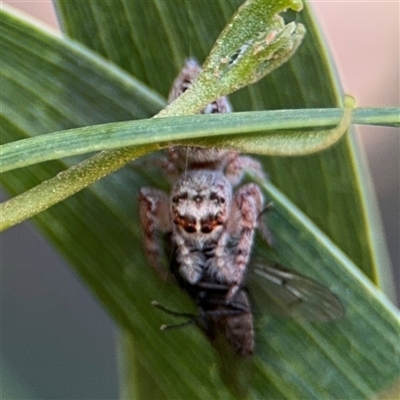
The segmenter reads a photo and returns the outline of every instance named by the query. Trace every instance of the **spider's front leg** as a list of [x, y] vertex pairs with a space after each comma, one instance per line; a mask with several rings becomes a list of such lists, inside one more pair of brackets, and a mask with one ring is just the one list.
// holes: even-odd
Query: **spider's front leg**
[[257, 228], [259, 216], [263, 208], [264, 201], [263, 196], [259, 188], [256, 184], [250, 183], [239, 188], [235, 195], [233, 205], [230, 222], [228, 229], [231, 233], [233, 237], [237, 238], [237, 243], [233, 250], [230, 258], [233, 268], [233, 273], [231, 277], [232, 286], [230, 287], [227, 298], [228, 302], [232, 298], [243, 283], [250, 258], [254, 239], [255, 229]]
[[[249, 172], [259, 180], [262, 181], [267, 181], [268, 177], [265, 173], [261, 164], [258, 160], [248, 156], [242, 156], [235, 152], [231, 152], [230, 159], [225, 170], [225, 175], [230, 182], [234, 186], [238, 185], [243, 179], [246, 173]], [[262, 217], [265, 211], [269, 211], [272, 207], [272, 203], [268, 203], [265, 209], [261, 210], [258, 216], [259, 219], [258, 226], [259, 231], [264, 240], [271, 246], [273, 245], [273, 237], [266, 223]]]
[[167, 195], [163, 191], [153, 188], [144, 187], [140, 189], [139, 196], [139, 203], [140, 221], [144, 235], [144, 242], [146, 255], [150, 263], [154, 269], [162, 279], [166, 279], [168, 274], [167, 270], [163, 268], [163, 248], [158, 239], [157, 234], [169, 232], [172, 230], [169, 212], [169, 200]]
[[231, 151], [229, 155], [230, 156], [225, 171], [225, 175], [227, 179], [231, 182], [232, 186], [236, 186], [242, 181], [244, 176], [246, 172], [250, 173], [260, 180], [263, 181], [267, 180], [267, 177], [260, 162], [252, 157], [246, 156], [242, 156], [235, 152]]

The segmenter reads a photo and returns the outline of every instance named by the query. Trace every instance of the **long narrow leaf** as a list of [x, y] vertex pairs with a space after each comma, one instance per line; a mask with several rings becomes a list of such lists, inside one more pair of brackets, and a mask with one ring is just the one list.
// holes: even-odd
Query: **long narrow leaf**
[[[240, 151], [266, 155], [302, 155], [321, 150], [326, 146], [330, 146], [331, 142], [327, 140], [332, 133], [328, 131], [316, 131], [307, 133], [304, 129], [328, 126], [338, 124], [343, 111], [334, 109], [324, 109], [316, 110], [306, 109], [302, 110], [235, 113], [215, 115], [190, 116], [176, 118], [172, 117], [166, 122], [161, 120], [126, 122], [72, 129], [68, 131], [39, 136], [6, 144], [0, 147], [0, 163], [2, 172], [50, 160], [107, 149], [129, 146], [139, 146], [157, 141], [160, 148], [174, 143], [179, 144], [186, 140], [193, 140], [197, 138], [210, 139], [210, 144], [216, 143], [215, 136], [219, 145], [224, 146], [223, 140], [227, 141], [226, 147], [232, 146]], [[371, 123], [389, 126], [395, 126], [400, 122], [399, 108], [383, 108], [381, 109], [354, 109], [352, 119], [353, 124]], [[221, 136], [227, 137], [251, 133], [253, 139], [255, 132], [262, 132], [255, 148], [250, 140], [234, 141], [219, 138]], [[306, 140], [310, 135], [316, 138], [316, 145]], [[287, 130], [296, 128], [300, 131], [287, 132]]]

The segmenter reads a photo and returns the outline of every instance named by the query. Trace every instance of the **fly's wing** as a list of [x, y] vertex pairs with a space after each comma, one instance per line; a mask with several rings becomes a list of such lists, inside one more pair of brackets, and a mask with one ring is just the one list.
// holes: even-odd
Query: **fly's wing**
[[339, 299], [325, 286], [311, 279], [284, 268], [277, 264], [271, 265], [257, 263], [253, 269], [250, 277], [251, 293], [255, 294], [259, 291], [257, 305], [269, 313], [289, 316], [295, 318], [301, 318], [311, 321], [330, 321], [344, 316], [344, 309]]

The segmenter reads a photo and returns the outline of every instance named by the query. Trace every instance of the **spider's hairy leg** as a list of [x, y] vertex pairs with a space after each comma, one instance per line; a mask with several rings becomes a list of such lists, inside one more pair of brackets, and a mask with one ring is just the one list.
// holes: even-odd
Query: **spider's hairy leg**
[[168, 103], [171, 103], [189, 88], [190, 86], [197, 77], [201, 70], [201, 68], [197, 61], [193, 59], [187, 59], [185, 64], [181, 71], [174, 81], [170, 92], [168, 98]]
[[[225, 170], [225, 175], [230, 182], [234, 186], [238, 185], [243, 179], [246, 172], [249, 172], [261, 181], [265, 181], [269, 178], [265, 173], [261, 164], [259, 161], [251, 157], [245, 156], [241, 156], [233, 152], [231, 158]], [[260, 211], [258, 218], [258, 229], [263, 239], [267, 242], [271, 248], [273, 244], [273, 236], [264, 219], [262, 218], [264, 213], [272, 209], [272, 204], [268, 203], [264, 209]]]
[[227, 165], [225, 170], [225, 174], [226, 178], [230, 181], [233, 186], [237, 186], [243, 179], [246, 172], [250, 173], [260, 180], [263, 181], [267, 180], [267, 175], [266, 175], [260, 162], [252, 157], [246, 156], [241, 156], [236, 152], [231, 152], [231, 159]]
[[146, 255], [151, 265], [162, 278], [166, 279], [168, 272], [162, 268], [163, 260], [163, 247], [159, 242], [157, 236], [158, 233], [165, 233], [171, 231], [171, 225], [169, 215], [169, 200], [167, 195], [163, 191], [149, 187], [140, 188], [139, 197], [139, 203], [140, 221], [144, 234], [144, 240]]
[[243, 283], [247, 267], [249, 262], [254, 239], [254, 234], [258, 224], [258, 217], [263, 208], [264, 200], [263, 196], [258, 186], [252, 182], [239, 188], [235, 194], [233, 205], [232, 215], [236, 217], [231, 219], [231, 225], [227, 228], [232, 232], [233, 236], [238, 237], [238, 241], [232, 255], [232, 263], [235, 267], [232, 277], [233, 285], [230, 289], [227, 298], [231, 298], [237, 291]]
[[164, 172], [164, 175], [168, 180], [172, 185], [179, 177], [181, 172], [180, 169], [180, 161], [179, 157], [180, 155], [178, 151], [177, 152], [178, 147], [174, 146], [176, 147], [171, 147], [166, 150], [164, 156], [161, 161], [161, 165]]

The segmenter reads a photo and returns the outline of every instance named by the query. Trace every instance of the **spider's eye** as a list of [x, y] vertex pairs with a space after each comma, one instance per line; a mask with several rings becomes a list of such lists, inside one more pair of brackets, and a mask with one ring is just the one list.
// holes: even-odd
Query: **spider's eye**
[[173, 197], [172, 200], [173, 203], [177, 203], [182, 200], [186, 200], [188, 198], [188, 194], [186, 193], [184, 193]]
[[218, 197], [217, 193], [213, 192], [210, 195], [210, 199], [211, 201], [215, 201], [217, 203], [224, 204], [225, 202], [225, 198], [223, 197]]
[[185, 225], [184, 230], [188, 233], [194, 233], [196, 232], [196, 228], [190, 225], [186, 226]]

